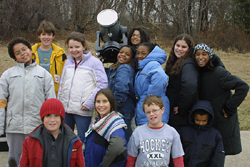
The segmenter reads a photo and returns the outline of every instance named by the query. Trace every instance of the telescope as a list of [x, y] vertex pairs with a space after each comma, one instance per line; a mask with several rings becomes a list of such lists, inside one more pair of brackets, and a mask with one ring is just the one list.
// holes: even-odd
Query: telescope
[[[100, 58], [103, 63], [113, 63], [117, 62], [117, 55], [119, 52], [121, 46], [123, 45], [127, 45], [127, 27], [122, 27], [119, 22], [119, 18], [117, 12], [111, 9], [105, 9], [100, 12], [97, 16], [97, 21], [101, 28], [101, 30], [96, 32], [96, 36], [95, 49], [98, 53], [96, 55]], [[104, 42], [103, 46], [100, 46], [100, 39]]]

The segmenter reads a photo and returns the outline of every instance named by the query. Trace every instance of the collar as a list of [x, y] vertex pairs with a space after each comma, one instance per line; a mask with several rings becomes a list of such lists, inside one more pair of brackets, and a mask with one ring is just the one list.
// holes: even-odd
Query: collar
[[37, 65], [36, 61], [33, 59], [32, 60], [32, 64], [23, 63], [19, 63], [18, 61], [18, 66], [22, 68], [31, 67], [33, 67]]

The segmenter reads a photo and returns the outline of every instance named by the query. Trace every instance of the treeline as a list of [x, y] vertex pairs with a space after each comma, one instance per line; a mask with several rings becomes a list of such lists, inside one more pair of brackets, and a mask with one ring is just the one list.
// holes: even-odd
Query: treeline
[[49, 0], [42, 0], [38, 1], [28, 0], [0, 0], [0, 41], [16, 36], [27, 36], [27, 34], [34, 34], [40, 22], [45, 19], [53, 22], [58, 30], [77, 30], [82, 32], [95, 31], [100, 30], [96, 21], [96, 16], [101, 10], [109, 8], [115, 10], [119, 15], [121, 24], [129, 29], [136, 26], [142, 26], [150, 35], [152, 39], [174, 39], [178, 34], [185, 33], [191, 34], [195, 38], [197, 42], [207, 42], [213, 47], [227, 51], [228, 48], [237, 50], [241, 52], [250, 51], [249, 43], [250, 21], [250, 0]]

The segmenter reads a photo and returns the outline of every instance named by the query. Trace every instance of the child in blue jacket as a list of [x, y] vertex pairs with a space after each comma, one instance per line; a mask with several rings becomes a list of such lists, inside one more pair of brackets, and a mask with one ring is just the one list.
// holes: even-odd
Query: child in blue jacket
[[114, 95], [118, 112], [122, 114], [126, 124], [128, 128], [125, 131], [126, 139], [128, 142], [130, 135], [130, 125], [133, 115], [134, 117], [135, 103], [135, 97], [133, 83], [133, 79], [134, 71], [133, 67], [134, 65], [134, 61], [133, 59], [135, 54], [130, 46], [126, 45], [127, 46], [122, 46], [117, 56], [117, 63], [110, 67], [109, 73], [108, 76], [108, 88], [111, 89]]
[[162, 122], [166, 123], [167, 125], [169, 118], [169, 106], [170, 106], [168, 97], [165, 94], [168, 84], [168, 77], [163, 69], [161, 65], [166, 62], [167, 56], [164, 50], [154, 44], [150, 43], [141, 43], [137, 49], [137, 53], [136, 57], [138, 61], [138, 71], [135, 78], [135, 83], [134, 87], [136, 96], [138, 100], [136, 107], [136, 125], [142, 125], [148, 123], [148, 120], [143, 110], [143, 102], [145, 98], [149, 95], [153, 94], [154, 95], [159, 96], [163, 99], [165, 110], [162, 117]]
[[194, 105], [189, 115], [189, 121], [190, 125], [180, 128], [179, 131], [183, 147], [185, 153], [184, 157], [184, 161], [185, 167], [196, 167], [200, 166], [209, 167], [220, 167], [224, 166], [225, 154], [221, 135], [220, 135], [219, 131], [212, 127], [214, 116], [213, 109], [209, 101], [202, 100], [198, 100]]
[[124, 128], [127, 127], [120, 113], [116, 111], [115, 99], [111, 90], [109, 89], [102, 89], [97, 92], [94, 100], [95, 108], [97, 114], [91, 123], [88, 130], [85, 135], [86, 139], [85, 140], [85, 148], [84, 152], [85, 164], [88, 167], [108, 167], [106, 166], [113, 167], [124, 167], [126, 162], [127, 156], [127, 141], [126, 143]]

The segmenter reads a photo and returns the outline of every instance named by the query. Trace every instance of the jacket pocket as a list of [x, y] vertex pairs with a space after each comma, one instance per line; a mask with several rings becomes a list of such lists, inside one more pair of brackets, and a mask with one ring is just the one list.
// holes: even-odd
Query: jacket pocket
[[116, 74], [116, 72], [112, 72], [111, 74], [110, 72], [109, 79], [111, 79], [115, 78]]
[[9, 128], [12, 118], [12, 110], [8, 111], [7, 112], [7, 125]]
[[44, 70], [43, 72], [41, 71], [36, 71], [33, 75], [34, 82], [33, 80], [30, 84], [34, 84], [35, 86], [32, 87], [30, 91], [32, 93], [37, 93], [37, 91], [45, 93], [44, 92], [45, 85]]
[[77, 151], [72, 151], [71, 157], [70, 160], [70, 166], [75, 166], [76, 165], [77, 157]]
[[44, 83], [44, 76], [40, 74], [34, 74], [34, 78], [35, 78], [37, 83], [39, 84], [37, 85], [44, 85], [45, 81]]
[[10, 75], [9, 89], [10, 94], [11, 92], [15, 91], [15, 89], [20, 87], [20, 84], [22, 84], [22, 79], [21, 75], [12, 75], [11, 77]]
[[202, 147], [200, 152], [199, 154], [199, 158], [201, 161], [202, 162], [206, 162], [208, 163], [212, 155], [213, 154], [214, 154], [215, 149], [215, 145], [214, 145], [210, 143], [202, 143]]
[[193, 141], [189, 140], [187, 140], [183, 139], [186, 140], [182, 142], [183, 148], [185, 153], [186, 152], [191, 152]]
[[43, 152], [41, 151], [32, 151], [31, 153], [32, 157], [30, 159], [30, 166], [33, 166], [36, 167], [34, 166], [38, 167], [42, 166], [42, 160]]
[[[184, 139], [182, 139], [182, 143], [183, 149], [184, 152], [187, 153], [187, 152], [190, 153], [192, 152], [192, 148], [193, 142], [192, 140]], [[186, 154], [185, 153], [184, 160], [185, 164], [189, 164], [189, 163], [191, 159], [190, 154]]]
[[235, 116], [229, 116], [226, 118], [220, 118], [225, 120], [223, 121], [219, 121], [219, 119], [215, 122], [217, 123], [215, 128], [220, 132], [223, 139], [227, 139], [233, 136], [235, 131], [234, 132], [234, 127], [236, 126], [234, 121], [232, 121], [232, 118]]

